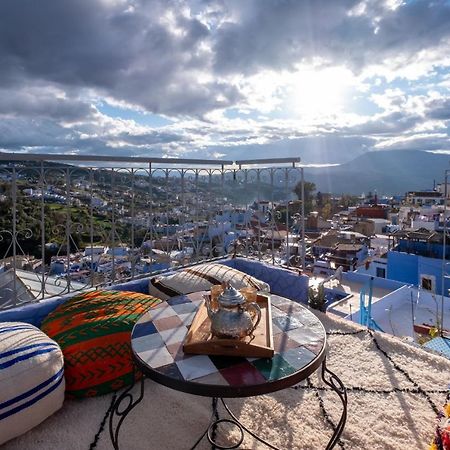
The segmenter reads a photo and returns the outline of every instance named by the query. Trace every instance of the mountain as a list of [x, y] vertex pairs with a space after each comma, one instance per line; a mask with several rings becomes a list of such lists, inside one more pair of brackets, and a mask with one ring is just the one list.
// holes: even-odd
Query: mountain
[[410, 150], [398, 150], [396, 151], [374, 151], [361, 155], [350, 161], [337, 166], [316, 168], [305, 168], [305, 180], [315, 182], [317, 191], [328, 192], [336, 194], [344, 193], [357, 194], [376, 190], [378, 194], [403, 194], [410, 190], [433, 189], [433, 181], [444, 182], [445, 170], [450, 168], [450, 155], [429, 153], [424, 151]]
[[331, 136], [314, 136], [310, 137], [306, 136], [300, 138], [288, 139], [282, 139], [274, 142], [240, 145], [224, 147], [222, 146], [211, 146], [207, 148], [209, 154], [219, 153], [220, 154], [225, 154], [223, 159], [235, 160], [248, 159], [300, 157], [303, 164], [316, 164], [345, 163], [350, 161], [356, 157], [367, 152], [374, 142], [372, 140], [362, 137], [343, 137]]

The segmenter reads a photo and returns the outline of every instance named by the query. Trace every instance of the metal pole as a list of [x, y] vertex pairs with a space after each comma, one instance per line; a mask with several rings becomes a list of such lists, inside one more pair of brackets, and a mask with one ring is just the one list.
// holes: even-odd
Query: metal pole
[[442, 267], [442, 273], [441, 275], [442, 279], [442, 283], [441, 290], [442, 288], [441, 297], [441, 323], [440, 329], [441, 335], [443, 335], [444, 329], [444, 302], [445, 294], [444, 296], [445, 286], [445, 278], [446, 256], [446, 231], [447, 233], [446, 226], [446, 216], [447, 196], [448, 174], [449, 170], [447, 169], [445, 172], [444, 198], [444, 207], [443, 218], [444, 222], [443, 227], [443, 244]]
[[12, 240], [13, 258], [12, 262], [13, 270], [13, 291], [14, 293], [13, 306], [16, 306], [18, 303], [17, 280], [17, 222], [17, 178], [16, 167], [13, 167], [12, 180]]
[[301, 210], [301, 214], [302, 226], [301, 230], [302, 248], [302, 269], [304, 272], [305, 268], [305, 253], [306, 249], [305, 242], [305, 216], [304, 187], [304, 169], [305, 168], [301, 167], [301, 193], [302, 197]]

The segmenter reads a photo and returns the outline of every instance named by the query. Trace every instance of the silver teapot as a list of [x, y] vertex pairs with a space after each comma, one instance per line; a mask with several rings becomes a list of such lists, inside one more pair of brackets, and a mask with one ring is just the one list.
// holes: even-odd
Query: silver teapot
[[[218, 307], [213, 311], [210, 299], [208, 296], [205, 302], [211, 323], [211, 331], [212, 335], [220, 338], [226, 338], [239, 339], [247, 336], [251, 336], [259, 323], [261, 319], [261, 310], [257, 303], [253, 302], [249, 303], [242, 294], [229, 283], [225, 285], [224, 292], [218, 296]], [[253, 318], [251, 313], [253, 310]]]

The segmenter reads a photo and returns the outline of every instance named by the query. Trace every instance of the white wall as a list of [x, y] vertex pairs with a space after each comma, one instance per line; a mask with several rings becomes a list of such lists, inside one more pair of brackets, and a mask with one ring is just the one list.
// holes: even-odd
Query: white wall
[[[436, 317], [441, 314], [441, 296], [436, 294], [435, 301], [431, 293], [417, 288], [413, 286], [405, 285], [372, 304], [371, 316], [376, 323], [387, 333], [399, 336], [407, 336], [414, 338], [413, 324], [419, 324], [426, 323], [430, 325], [436, 325]], [[450, 328], [450, 298], [444, 296], [444, 328]], [[359, 321], [359, 311], [352, 314], [353, 321]], [[344, 317], [350, 321], [350, 314]]]

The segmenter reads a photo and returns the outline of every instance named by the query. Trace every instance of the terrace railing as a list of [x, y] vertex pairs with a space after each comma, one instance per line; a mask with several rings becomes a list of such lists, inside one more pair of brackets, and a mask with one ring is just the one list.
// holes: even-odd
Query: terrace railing
[[202, 160], [63, 155], [12, 154], [2, 153], [0, 159], [0, 309], [10, 308], [26, 302], [144, 276], [232, 254], [249, 256], [275, 264], [305, 268], [304, 212], [303, 203], [295, 200], [294, 185], [303, 188], [303, 168], [298, 165], [300, 158], [235, 161], [208, 161]]

